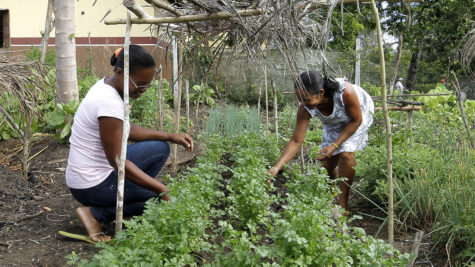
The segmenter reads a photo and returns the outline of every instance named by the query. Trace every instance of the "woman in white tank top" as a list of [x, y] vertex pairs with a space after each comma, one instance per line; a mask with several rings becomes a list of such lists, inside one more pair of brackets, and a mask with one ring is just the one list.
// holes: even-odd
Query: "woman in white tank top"
[[[297, 115], [297, 123], [294, 133], [277, 163], [268, 171], [275, 176], [280, 169], [292, 159], [300, 148], [304, 140], [310, 119], [317, 116], [323, 123], [323, 134], [320, 154], [317, 158], [327, 170], [330, 178], [345, 177], [345, 181], [339, 183], [341, 194], [338, 199], [338, 204], [346, 209], [348, 205], [348, 198], [350, 187], [354, 179], [356, 163], [354, 157], [355, 151], [364, 149], [368, 138], [367, 132], [373, 120], [374, 105], [372, 99], [361, 87], [349, 83], [341, 79], [332, 79], [328, 77], [323, 78], [320, 73], [313, 71], [305, 71], [300, 75], [298, 80], [295, 84], [295, 92], [301, 103]], [[336, 171], [338, 165], [338, 174]]]

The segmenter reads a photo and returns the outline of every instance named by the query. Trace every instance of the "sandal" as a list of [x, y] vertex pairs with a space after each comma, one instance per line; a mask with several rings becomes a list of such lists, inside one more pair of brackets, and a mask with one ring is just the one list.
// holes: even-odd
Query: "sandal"
[[106, 236], [104, 232], [97, 232], [99, 233], [92, 234], [88, 236], [89, 239], [94, 242], [109, 242], [107, 241], [95, 241], [91, 238], [96, 237], [101, 235]]

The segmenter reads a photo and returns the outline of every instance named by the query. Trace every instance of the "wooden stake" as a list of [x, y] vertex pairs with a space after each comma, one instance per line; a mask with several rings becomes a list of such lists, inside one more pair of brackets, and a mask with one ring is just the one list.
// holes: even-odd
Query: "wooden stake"
[[464, 125], [466, 129], [471, 146], [472, 150], [473, 149], [475, 148], [475, 144], [471, 134], [471, 130], [469, 125], [468, 122], [466, 114], [464, 110], [464, 106], [461, 97], [461, 91], [459, 83], [456, 75], [454, 71], [451, 71], [452, 74], [454, 78], [455, 82], [454, 84], [457, 92], [457, 95], [456, 95], [459, 108], [461, 112]]
[[54, 0], [48, 0], [48, 4], [46, 17], [45, 24], [45, 29], [42, 38], [42, 43], [41, 41], [42, 47], [42, 52], [40, 60], [41, 64], [44, 64], [48, 45], [50, 32], [52, 28], [52, 15], [54, 7]]
[[268, 67], [264, 66], [264, 80], [265, 98], [266, 116], [266, 135], [270, 134], [269, 133], [269, 121], [268, 100], [268, 95], [267, 78], [267, 68]]
[[[182, 47], [182, 43], [180, 43], [178, 49], [177, 48], [178, 65], [179, 71], [178, 69], [177, 86], [178, 91], [177, 94], [177, 99], [175, 99], [175, 108], [176, 112], [175, 119], [175, 133], [179, 132], [180, 125], [181, 111], [181, 103], [182, 81]], [[172, 147], [172, 172], [175, 173], [177, 172], [177, 151], [178, 147], [177, 144], [173, 144]]]
[[159, 98], [158, 102], [159, 118], [159, 127], [160, 131], [163, 131], [164, 124], [163, 107], [163, 73], [162, 66], [160, 63], [159, 72], [158, 70], [159, 74], [158, 92]]
[[130, 37], [131, 25], [130, 21], [131, 17], [131, 12], [127, 10], [127, 19], [125, 40], [124, 47], [124, 88], [123, 92], [124, 104], [124, 115], [123, 128], [121, 150], [120, 158], [117, 163], [118, 167], [118, 177], [117, 196], [116, 219], [115, 231], [116, 235], [122, 230], [123, 209], [124, 197], [125, 164], [126, 158], [127, 146], [127, 142], [130, 128], [129, 119], [130, 110], [129, 101], [129, 51]]
[[388, 242], [393, 245], [394, 241], [394, 221], [393, 198], [393, 188], [392, 165], [392, 148], [391, 129], [391, 125], [390, 118], [388, 112], [387, 100], [386, 79], [385, 67], [384, 50], [382, 40], [382, 36], [379, 15], [378, 10], [375, 4], [375, 0], [371, 0], [371, 5], [375, 19], [378, 36], [379, 51], [380, 57], [381, 77], [382, 88], [381, 86], [382, 105], [385, 121], [386, 130], [387, 152], [388, 185]]
[[273, 89], [274, 97], [274, 107], [275, 125], [275, 131], [277, 137], [279, 133], [278, 128], [278, 106], [277, 91], [275, 85], [274, 79], [271, 79], [271, 85]]
[[187, 133], [190, 133], [190, 113], [189, 92], [189, 81], [187, 80], [185, 80], [186, 99], [186, 123]]
[[414, 266], [414, 263], [418, 255], [419, 248], [422, 241], [424, 235], [424, 231], [421, 231], [417, 232], [415, 237], [409, 261], [407, 262], [406, 267], [410, 267]]

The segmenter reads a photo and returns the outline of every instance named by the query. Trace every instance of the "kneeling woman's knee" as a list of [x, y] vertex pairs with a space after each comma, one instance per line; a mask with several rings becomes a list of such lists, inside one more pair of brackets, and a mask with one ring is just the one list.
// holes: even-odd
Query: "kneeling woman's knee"
[[155, 145], [156, 146], [154, 146], [157, 152], [168, 156], [170, 153], [170, 148], [169, 144], [165, 141], [154, 141]]

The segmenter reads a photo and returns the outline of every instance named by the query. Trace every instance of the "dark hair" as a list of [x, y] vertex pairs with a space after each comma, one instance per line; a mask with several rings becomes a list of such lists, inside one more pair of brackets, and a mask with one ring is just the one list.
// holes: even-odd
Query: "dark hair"
[[[129, 47], [129, 70], [131, 74], [139, 70], [144, 69], [155, 67], [155, 62], [152, 56], [146, 49], [141, 46], [131, 44]], [[114, 72], [119, 68], [124, 69], [124, 49], [121, 49], [119, 53], [114, 53], [110, 59], [110, 63], [114, 68]]]
[[324, 88], [324, 97], [331, 97], [335, 91], [339, 90], [339, 82], [332, 78], [328, 76], [323, 77], [320, 73], [312, 70], [308, 70], [301, 73], [298, 78], [294, 83], [295, 88], [304, 88], [309, 94], [314, 95], [319, 93], [320, 89]]

